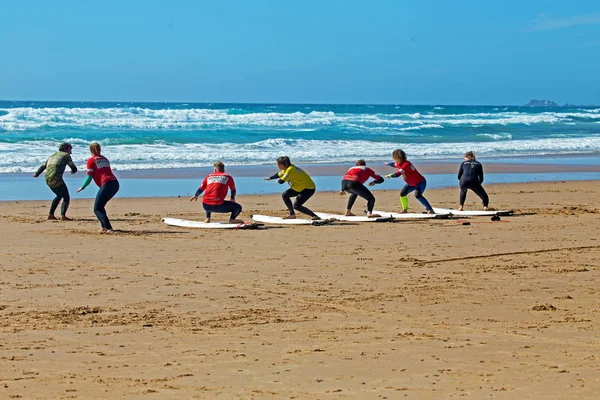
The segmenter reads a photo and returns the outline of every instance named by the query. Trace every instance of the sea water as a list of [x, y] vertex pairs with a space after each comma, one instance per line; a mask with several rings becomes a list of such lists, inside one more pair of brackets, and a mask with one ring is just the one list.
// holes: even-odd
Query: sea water
[[350, 162], [359, 158], [370, 160], [387, 160], [394, 149], [402, 148], [411, 160], [461, 160], [465, 151], [474, 150], [480, 158], [510, 158], [516, 156], [555, 156], [563, 154], [591, 154], [597, 156], [600, 152], [600, 107], [567, 107], [545, 108], [486, 106], [364, 105], [304, 105], [156, 103], [28, 102], [0, 101], [0, 174], [24, 172], [33, 173], [64, 140], [73, 143], [73, 158], [78, 167], [84, 167], [89, 154], [88, 146], [91, 141], [98, 141], [115, 169], [122, 171], [173, 168], [206, 167], [218, 159], [228, 165], [251, 165], [272, 164], [278, 156], [287, 155], [297, 164]]

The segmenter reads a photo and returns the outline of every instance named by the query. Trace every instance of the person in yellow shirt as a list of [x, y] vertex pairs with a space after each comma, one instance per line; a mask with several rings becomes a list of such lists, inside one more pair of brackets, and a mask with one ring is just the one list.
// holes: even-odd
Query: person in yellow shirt
[[[308, 174], [303, 170], [293, 165], [288, 156], [282, 156], [277, 159], [277, 165], [280, 171], [272, 176], [263, 178], [266, 180], [278, 179], [278, 183], [282, 184], [287, 182], [291, 187], [283, 193], [282, 196], [284, 202], [289, 211], [289, 215], [285, 219], [296, 219], [295, 210], [296, 210], [312, 217], [312, 220], [320, 220], [318, 216], [304, 205], [313, 195], [316, 190], [316, 185]], [[291, 197], [296, 197], [294, 204], [292, 204]]]

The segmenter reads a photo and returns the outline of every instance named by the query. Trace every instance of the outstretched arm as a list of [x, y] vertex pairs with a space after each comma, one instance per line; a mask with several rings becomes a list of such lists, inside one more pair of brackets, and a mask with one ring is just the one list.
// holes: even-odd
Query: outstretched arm
[[46, 168], [46, 163], [45, 163], [39, 167], [37, 171], [32, 175], [37, 178]]
[[189, 200], [192, 201], [197, 201], [199, 196], [201, 195], [204, 190], [200, 187], [195, 193], [195, 195]]
[[279, 174], [277, 173], [269, 177], [265, 177], [264, 180], [270, 180], [277, 179], [279, 178]]
[[75, 174], [77, 172], [77, 168], [72, 159], [69, 155], [67, 159], [67, 164], [70, 168], [71, 170], [71, 174]]
[[91, 183], [92, 179], [92, 175], [88, 175], [87, 174], [86, 179], [83, 184], [77, 191], [77, 192], [81, 192], [83, 190]]

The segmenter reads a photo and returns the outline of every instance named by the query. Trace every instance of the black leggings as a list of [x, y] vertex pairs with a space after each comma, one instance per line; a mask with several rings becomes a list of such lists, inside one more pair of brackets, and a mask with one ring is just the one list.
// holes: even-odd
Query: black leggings
[[460, 185], [460, 203], [459, 201], [460, 206], [463, 206], [465, 202], [468, 188], [470, 189], [478, 196], [479, 196], [483, 203], [483, 207], [487, 207], [489, 203], [489, 198], [486, 192], [482, 186], [480, 182], [461, 182]]
[[[282, 197], [285, 204], [289, 211], [290, 215], [295, 215], [294, 209], [315, 218], [316, 214], [309, 209], [302, 205], [311, 198], [317, 189], [305, 189], [300, 192], [298, 192], [290, 188], [284, 192], [283, 191]], [[290, 197], [296, 197], [296, 199], [293, 206]]]
[[65, 183], [55, 188], [50, 188], [56, 196], [53, 200], [51, 204], [49, 215], [54, 215], [55, 212], [61, 200], [63, 201], [61, 208], [61, 216], [65, 216], [69, 206], [70, 202], [70, 197], [68, 189]]
[[373, 195], [365, 185], [355, 181], [347, 180], [342, 180], [342, 190], [346, 192], [350, 193], [347, 205], [347, 209], [351, 210], [358, 196], [368, 201], [367, 202], [367, 209], [369, 214], [371, 214], [373, 210], [375, 202], [375, 198]]
[[203, 203], [203, 207], [206, 212], [206, 217], [211, 219], [211, 212], [222, 213], [227, 213], [231, 212], [230, 220], [236, 219], [238, 215], [242, 212], [242, 207], [240, 204], [230, 201], [225, 201], [219, 205], [211, 205]]
[[99, 190], [96, 197], [94, 204], [94, 212], [101, 224], [102, 228], [109, 230], [113, 229], [109, 219], [106, 213], [105, 207], [109, 200], [113, 198], [118, 191], [120, 186], [118, 180], [111, 180], [102, 185]]

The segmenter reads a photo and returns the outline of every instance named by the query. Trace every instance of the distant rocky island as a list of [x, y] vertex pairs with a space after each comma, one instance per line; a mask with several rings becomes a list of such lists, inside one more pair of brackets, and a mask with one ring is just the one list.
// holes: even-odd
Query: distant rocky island
[[549, 100], [539, 100], [533, 99], [528, 102], [528, 103], [523, 106], [528, 107], [559, 107], [559, 105], [553, 101]]

